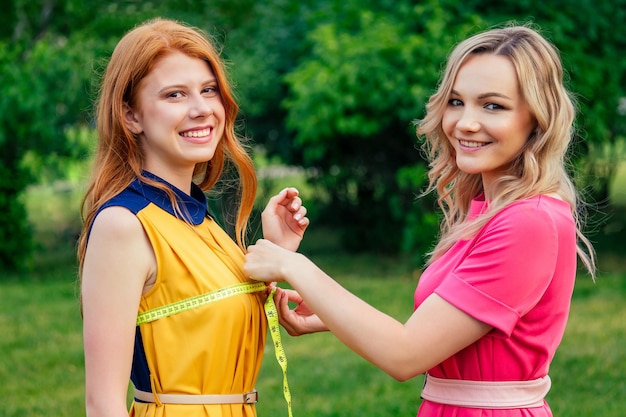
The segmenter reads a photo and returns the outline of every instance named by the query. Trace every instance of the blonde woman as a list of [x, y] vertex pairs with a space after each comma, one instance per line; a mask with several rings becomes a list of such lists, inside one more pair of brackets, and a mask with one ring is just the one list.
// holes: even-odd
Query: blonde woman
[[[264, 283], [252, 283], [243, 271], [246, 225], [255, 200], [256, 178], [252, 162], [234, 128], [237, 109], [220, 57], [203, 31], [172, 21], [157, 19], [138, 26], [121, 39], [112, 55], [103, 78], [97, 109], [98, 145], [92, 179], [83, 203], [84, 227], [78, 250], [80, 264], [86, 376], [86, 405], [88, 417], [121, 416], [255, 416], [256, 393], [254, 389], [264, 350], [267, 325], [263, 307], [267, 291]], [[296, 189], [286, 189], [270, 200], [262, 222], [265, 236], [288, 250], [296, 250], [309, 221]], [[236, 208], [236, 242], [230, 238], [208, 211], [205, 193], [217, 183], [226, 164], [237, 168], [240, 203]], [[135, 400], [128, 412], [126, 400], [129, 376], [133, 383]]]
[[[406, 323], [400, 323], [352, 295], [302, 255], [286, 251], [263, 239], [249, 249], [244, 270], [255, 280], [286, 281], [295, 289], [277, 292], [282, 324], [293, 335], [329, 330], [353, 350], [400, 381], [426, 373], [419, 416], [486, 416], [545, 417], [553, 415], [544, 398], [550, 388], [549, 367], [565, 330], [576, 274], [577, 254], [593, 276], [595, 266], [593, 249], [582, 233], [577, 211], [578, 197], [564, 163], [571, 140], [575, 110], [570, 96], [563, 85], [563, 71], [557, 50], [535, 30], [524, 26], [497, 28], [473, 36], [457, 45], [451, 54], [437, 92], [428, 100], [427, 114], [418, 126], [430, 164], [430, 191], [436, 191], [443, 216], [440, 236], [414, 294], [415, 310]], [[288, 300], [300, 305], [290, 311]]]

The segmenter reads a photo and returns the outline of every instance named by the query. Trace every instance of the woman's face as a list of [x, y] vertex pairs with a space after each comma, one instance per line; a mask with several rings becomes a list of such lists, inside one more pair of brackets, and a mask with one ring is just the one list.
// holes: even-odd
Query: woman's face
[[481, 174], [486, 196], [490, 199], [491, 185], [520, 153], [535, 126], [535, 122], [522, 95], [514, 66], [508, 57], [490, 54], [482, 54], [469, 57], [460, 68], [455, 80], [442, 120], [442, 128], [456, 152], [456, 163], [460, 170], [469, 174]]
[[138, 135], [145, 160], [145, 169], [164, 178], [170, 177], [169, 173], [192, 173], [196, 164], [211, 160], [224, 132], [225, 118], [225, 111], [216, 79], [208, 63], [200, 59], [191, 57], [180, 52], [173, 52], [159, 60], [149, 74], [140, 82], [135, 107], [126, 111], [125, 115], [128, 128], [134, 133]]

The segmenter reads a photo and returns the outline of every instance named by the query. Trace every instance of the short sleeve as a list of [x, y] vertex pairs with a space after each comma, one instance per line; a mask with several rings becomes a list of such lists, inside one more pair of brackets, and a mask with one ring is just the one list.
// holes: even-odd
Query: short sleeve
[[519, 319], [539, 302], [553, 277], [558, 255], [558, 233], [557, 228], [549, 213], [541, 209], [536, 204], [518, 204], [507, 207], [491, 219], [477, 235], [465, 258], [437, 288], [434, 292], [456, 307], [477, 319], [492, 326], [506, 336], [510, 336]]

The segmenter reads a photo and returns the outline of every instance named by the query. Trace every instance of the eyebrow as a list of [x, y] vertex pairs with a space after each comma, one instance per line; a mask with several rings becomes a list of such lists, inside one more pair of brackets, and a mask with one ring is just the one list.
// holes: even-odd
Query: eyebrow
[[[497, 97], [509, 100], [513, 100], [511, 98], [506, 95], [500, 93], [494, 92], [489, 92], [481, 94], [477, 98], [479, 99], [483, 99], [491, 97]], [[453, 89], [452, 88], [451, 93], [452, 94], [460, 96], [462, 95], [457, 91]]]

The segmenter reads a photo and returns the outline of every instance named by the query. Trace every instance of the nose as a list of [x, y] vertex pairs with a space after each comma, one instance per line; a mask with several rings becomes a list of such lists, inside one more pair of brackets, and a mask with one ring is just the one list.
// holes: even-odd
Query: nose
[[197, 94], [190, 97], [190, 103], [189, 116], [194, 119], [207, 117], [213, 113], [212, 99], [202, 96], [201, 94]]
[[473, 111], [469, 109], [464, 108], [457, 121], [456, 126], [460, 131], [469, 132], [476, 132], [480, 129], [481, 125]]

